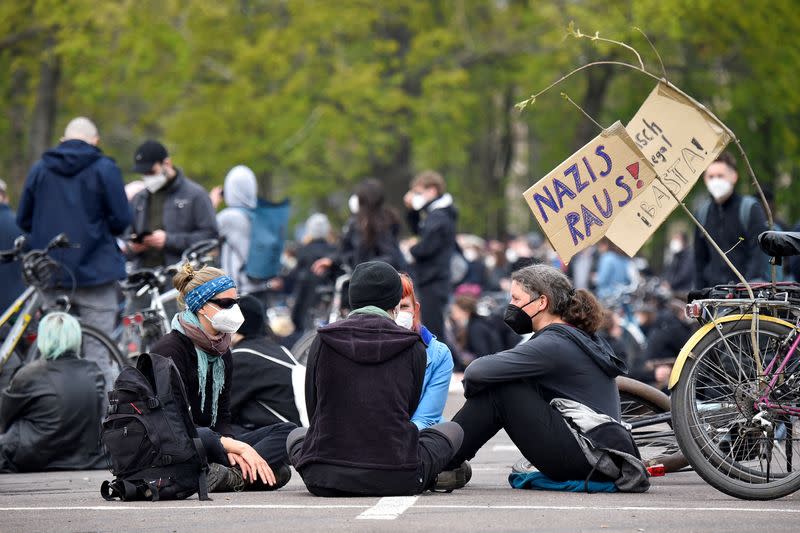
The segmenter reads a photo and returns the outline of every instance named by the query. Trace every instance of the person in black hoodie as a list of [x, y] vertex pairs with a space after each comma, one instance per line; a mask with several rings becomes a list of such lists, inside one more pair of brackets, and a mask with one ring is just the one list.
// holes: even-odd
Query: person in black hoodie
[[530, 463], [546, 476], [555, 481], [584, 480], [592, 473], [593, 468], [558, 410], [549, 403], [555, 398], [571, 399], [613, 419], [620, 420], [619, 397], [615, 377], [626, 372], [625, 365], [596, 333], [603, 320], [601, 306], [587, 290], [574, 290], [565, 274], [552, 267], [537, 263], [512, 273], [511, 299], [504, 320], [519, 335], [536, 332], [530, 340], [514, 348], [477, 359], [466, 370], [464, 377], [466, 403], [453, 419], [463, 428], [465, 440], [449, 466], [455, 468], [463, 461], [471, 459], [481, 447], [501, 429], [505, 429], [514, 443]]
[[105, 468], [107, 464], [99, 446], [100, 430], [99, 421], [103, 413], [103, 376], [95, 363], [79, 356], [82, 335], [78, 321], [67, 313], [55, 312], [47, 315], [40, 321], [37, 343], [43, 358], [22, 367], [14, 376], [9, 386], [0, 396], [0, 472], [27, 472], [53, 470], [79, 470]]
[[319, 213], [314, 213], [307, 220], [305, 226], [305, 235], [303, 239], [303, 245], [296, 251], [297, 263], [290, 276], [294, 278], [295, 296], [295, 303], [292, 309], [291, 315], [295, 328], [300, 332], [314, 326], [310, 311], [317, 305], [319, 298], [317, 291], [318, 286], [325, 279], [312, 272], [312, 265], [319, 259], [333, 256], [337, 250], [329, 241], [331, 228], [330, 223], [326, 215]]
[[444, 314], [451, 287], [451, 259], [456, 249], [456, 225], [457, 215], [452, 196], [446, 192], [445, 182], [440, 174], [429, 170], [418, 174], [411, 183], [411, 187], [404, 197], [404, 203], [409, 210], [407, 215], [409, 226], [413, 233], [419, 236], [419, 240], [409, 251], [415, 262], [413, 272], [418, 295], [420, 299], [422, 320], [433, 334], [440, 338], [445, 338], [444, 323]]
[[461, 444], [462, 432], [456, 423], [444, 422], [421, 431], [410, 421], [420, 400], [427, 361], [425, 346], [418, 334], [394, 323], [403, 291], [399, 274], [387, 263], [375, 261], [360, 264], [354, 269], [349, 289], [350, 300], [354, 310], [346, 319], [321, 328], [309, 352], [306, 382], [306, 399], [311, 428], [298, 428], [288, 436], [287, 449], [290, 459], [311, 493], [320, 496], [392, 496], [418, 494], [435, 485], [437, 476]]

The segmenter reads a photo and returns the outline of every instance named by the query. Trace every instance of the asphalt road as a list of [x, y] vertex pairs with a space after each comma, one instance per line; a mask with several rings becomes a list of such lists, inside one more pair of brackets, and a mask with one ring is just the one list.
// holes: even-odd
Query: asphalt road
[[[96, 531], [276, 531], [422, 531], [429, 532], [492, 531], [612, 531], [689, 533], [694, 531], [749, 532], [760, 530], [775, 532], [800, 532], [800, 493], [771, 503], [739, 501], [714, 490], [691, 471], [652, 479], [652, 489], [646, 494], [586, 494], [512, 490], [506, 481], [511, 466], [520, 456], [504, 432], [499, 434], [473, 460], [473, 479], [466, 488], [451, 494], [428, 494], [410, 498], [369, 498], [321, 499], [308, 494], [296, 473], [289, 485], [274, 493], [214, 494], [212, 502], [199, 502], [196, 497], [180, 502], [138, 503], [104, 502], [99, 493], [100, 482], [111, 477], [105, 471], [0, 475], [0, 532], [43, 531], [75, 532]], [[458, 406], [460, 400], [453, 394], [448, 411]]]

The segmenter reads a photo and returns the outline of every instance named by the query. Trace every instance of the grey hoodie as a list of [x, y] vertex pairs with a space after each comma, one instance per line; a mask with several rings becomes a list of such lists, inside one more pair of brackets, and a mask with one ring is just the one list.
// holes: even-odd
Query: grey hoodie
[[509, 350], [479, 358], [469, 365], [464, 373], [465, 396], [469, 397], [494, 384], [523, 379], [531, 379], [541, 386], [548, 395], [546, 399], [565, 398], [579, 402], [615, 419], [620, 420], [619, 397], [615, 377], [627, 373], [625, 363], [617, 357], [606, 341], [572, 326], [563, 324], [553, 324], [536, 333], [531, 339]]
[[257, 185], [256, 178], [252, 170], [243, 165], [237, 165], [230, 170], [226, 176], [224, 183], [224, 199], [227, 207], [217, 214], [217, 222], [220, 236], [224, 241], [221, 250], [221, 268], [234, 279], [240, 292], [244, 293], [251, 292], [258, 286], [250, 281], [243, 269], [249, 253], [251, 233], [251, 221], [246, 209], [254, 209], [257, 204]]

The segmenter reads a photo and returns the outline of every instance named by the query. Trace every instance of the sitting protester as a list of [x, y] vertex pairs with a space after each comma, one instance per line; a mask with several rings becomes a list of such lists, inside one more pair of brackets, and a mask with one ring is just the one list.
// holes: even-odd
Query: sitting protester
[[357, 265], [350, 280], [349, 295], [353, 310], [346, 319], [321, 328], [309, 352], [306, 385], [306, 396], [311, 428], [298, 428], [290, 434], [287, 444], [290, 460], [302, 477], [309, 491], [318, 496], [382, 496], [419, 494], [434, 486], [445, 491], [454, 487], [437, 484], [437, 476], [461, 445], [462, 432], [456, 423], [444, 422], [419, 431], [411, 420], [419, 404], [424, 382], [427, 359], [424, 344], [417, 333], [395, 324], [403, 291], [400, 275], [386, 262], [372, 261]]
[[480, 316], [477, 312], [477, 298], [467, 294], [460, 294], [455, 296], [453, 303], [450, 309], [450, 317], [453, 324], [456, 349], [459, 361], [459, 370], [463, 370], [468, 365], [477, 358], [501, 351], [505, 348], [503, 334], [490, 318]]
[[[629, 433], [619, 422], [620, 416], [619, 397], [615, 377], [626, 372], [625, 364], [616, 357], [607, 343], [596, 335], [603, 319], [601, 306], [587, 290], [574, 290], [566, 276], [555, 268], [539, 264], [522, 268], [512, 274], [511, 299], [504, 321], [519, 335], [535, 332], [531, 339], [514, 348], [477, 359], [466, 370], [464, 377], [466, 403], [453, 419], [463, 428], [465, 440], [449, 466], [453, 468], [473, 457], [480, 448], [503, 428], [528, 461], [545, 476], [554, 481], [586, 480], [615, 482], [620, 490], [641, 491], [648, 487], [647, 476]], [[587, 450], [584, 438], [576, 435], [596, 426], [599, 420], [606, 421], [604, 437], [613, 436], [613, 443], [600, 438], [594, 439], [594, 446], [606, 448], [596, 460], [595, 451]], [[608, 454], [621, 457], [628, 466], [615, 468]]]
[[105, 382], [99, 367], [92, 361], [79, 358], [82, 336], [79, 322], [67, 313], [55, 312], [45, 316], [39, 324], [37, 344], [43, 358], [24, 366], [17, 372], [0, 398], [0, 464], [0, 472], [27, 472], [51, 470], [79, 470], [105, 468], [106, 463], [99, 447], [100, 421], [103, 414]]
[[286, 436], [296, 425], [289, 423], [281, 423], [243, 432], [236, 432], [231, 423], [231, 390], [233, 386], [233, 359], [229, 348], [233, 335], [244, 321], [239, 305], [235, 283], [222, 270], [206, 266], [196, 271], [187, 262], [173, 280], [173, 284], [179, 292], [179, 302], [187, 308], [173, 317], [172, 331], [163, 337], [151, 348], [152, 352], [172, 359], [181, 375], [194, 422], [208, 457], [209, 466], [208, 485], [210, 493], [234, 490], [274, 490], [286, 484], [291, 476], [285, 449]]
[[283, 422], [290, 422], [300, 426], [300, 415], [295, 403], [295, 394], [292, 383], [292, 367], [297, 364], [288, 352], [268, 336], [268, 328], [263, 306], [259, 300], [252, 296], [242, 296], [239, 304], [245, 321], [232, 338], [233, 376], [234, 386], [231, 391], [231, 410], [233, 424], [244, 430], [250, 430]]
[[396, 320], [397, 324], [418, 333], [426, 347], [427, 360], [422, 392], [419, 404], [411, 419], [414, 424], [421, 430], [444, 421], [443, 414], [447, 398], [454, 365], [452, 356], [448, 347], [437, 339], [425, 326], [420, 323], [420, 305], [417, 301], [412, 280], [409, 275], [402, 273], [401, 278], [403, 292]]

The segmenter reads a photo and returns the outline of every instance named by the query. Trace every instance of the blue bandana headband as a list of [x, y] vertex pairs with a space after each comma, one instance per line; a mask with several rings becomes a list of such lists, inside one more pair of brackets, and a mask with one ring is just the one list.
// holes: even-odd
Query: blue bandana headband
[[195, 313], [207, 303], [215, 295], [226, 290], [236, 287], [235, 282], [228, 276], [221, 276], [205, 283], [189, 291], [185, 298], [185, 302], [188, 310]]

